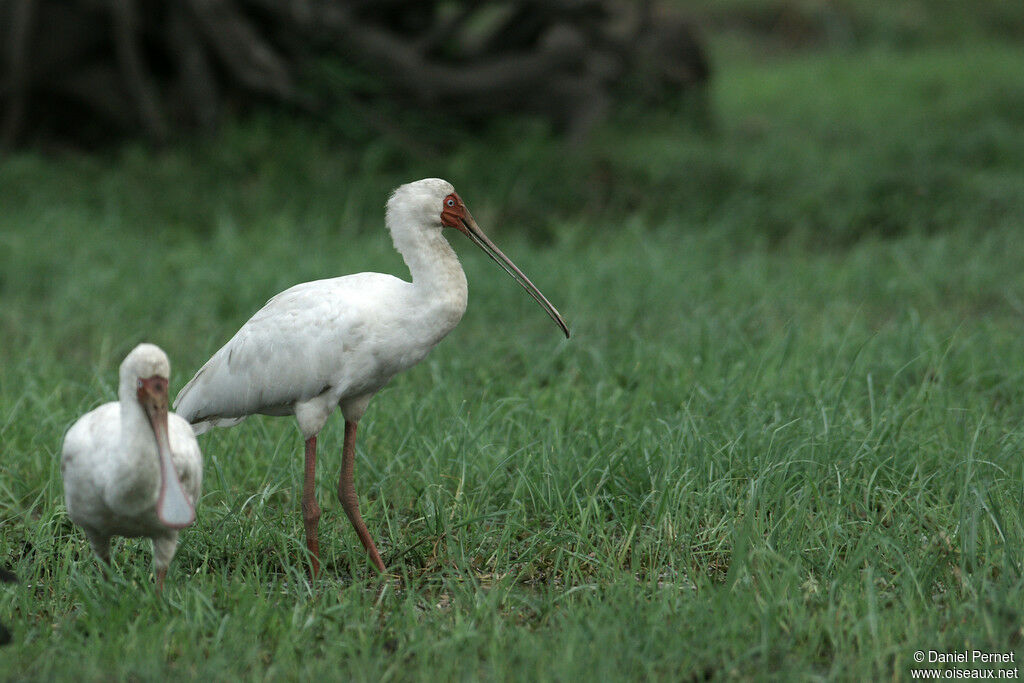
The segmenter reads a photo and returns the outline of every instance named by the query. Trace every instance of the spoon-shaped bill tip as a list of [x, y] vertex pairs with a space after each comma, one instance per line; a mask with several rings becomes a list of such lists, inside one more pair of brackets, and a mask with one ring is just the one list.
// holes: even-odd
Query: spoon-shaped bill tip
[[195, 519], [195, 510], [193, 506], [188, 500], [183, 491], [176, 475], [171, 475], [163, 478], [160, 496], [157, 503], [157, 515], [162, 525], [174, 529], [180, 529], [191, 525]]

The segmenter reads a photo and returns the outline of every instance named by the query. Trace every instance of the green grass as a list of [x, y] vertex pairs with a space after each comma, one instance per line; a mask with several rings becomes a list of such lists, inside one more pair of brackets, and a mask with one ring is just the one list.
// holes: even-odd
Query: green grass
[[[207, 678], [518, 679], [907, 679], [916, 649], [1022, 651], [1024, 499], [1024, 245], [1019, 236], [1024, 187], [1019, 49], [982, 46], [954, 57], [939, 50], [803, 55], [766, 65], [741, 60], [723, 67], [711, 98], [717, 125], [707, 134], [683, 131], [669, 114], [649, 114], [640, 125], [612, 124], [588, 150], [565, 151], [513, 123], [492, 130], [486, 143], [456, 139], [442, 159], [405, 158], [387, 141], [356, 153], [311, 130], [265, 119], [229, 129], [222, 141], [153, 152], [129, 149], [110, 158], [16, 156], [0, 166], [0, 558], [12, 564], [23, 583], [0, 590], [0, 615], [17, 639], [0, 653], [3, 680]], [[568, 317], [575, 337], [564, 342], [549, 319], [484, 256], [455, 236], [470, 282], [470, 308], [460, 326], [420, 366], [399, 377], [373, 401], [360, 429], [356, 481], [365, 517], [394, 576], [382, 590], [333, 495], [340, 459], [342, 422], [332, 419], [322, 435], [318, 479], [324, 580], [306, 583], [299, 503], [301, 443], [291, 420], [255, 418], [201, 438], [206, 478], [196, 526], [185, 532], [162, 598], [152, 589], [148, 543], [118, 543], [112, 579], [105, 581], [64, 510], [57, 457], [63, 432], [80, 413], [114, 397], [117, 365], [135, 343], [149, 339], [169, 351], [175, 390], [270, 295], [298, 281], [362, 270], [404, 272], [380, 223], [385, 192], [397, 182], [435, 173], [452, 179], [481, 223]]]
[[955, 0], [902, 0], [896, 4], [873, 0], [669, 0], [680, 11], [716, 36], [739, 39], [749, 47], [779, 51], [824, 47], [845, 48], [883, 45], [898, 48], [914, 48], [928, 45], [959, 49], [985, 39], [1020, 40], [1024, 33], [1024, 15], [1017, 4], [1003, 0], [978, 0], [969, 5]]

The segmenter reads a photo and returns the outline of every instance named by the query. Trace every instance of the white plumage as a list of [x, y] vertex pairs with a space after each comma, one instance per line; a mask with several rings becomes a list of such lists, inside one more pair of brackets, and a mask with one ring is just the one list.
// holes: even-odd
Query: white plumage
[[175, 408], [200, 434], [211, 426], [232, 426], [250, 414], [295, 415], [306, 443], [306, 474], [302, 509], [315, 576], [319, 569], [316, 525], [320, 512], [313, 495], [316, 437], [335, 407], [340, 407], [347, 424], [339, 498], [376, 567], [383, 573], [384, 566], [360, 517], [351, 479], [354, 465], [355, 426], [372, 398], [393, 376], [417, 363], [457, 325], [467, 307], [467, 280], [456, 255], [441, 232], [451, 226], [466, 234], [527, 289], [568, 335], [568, 329], [555, 309], [511, 262], [484, 236], [450, 183], [439, 179], [426, 179], [399, 187], [387, 203], [386, 218], [395, 246], [409, 267], [412, 282], [381, 273], [364, 273], [300, 284], [270, 299], [197, 373], [176, 397]]
[[[445, 301], [426, 302], [430, 294], [392, 276], [376, 273], [361, 274], [300, 284], [274, 297], [223, 346], [179, 393], [174, 404], [178, 413], [193, 423], [197, 435], [214, 426], [228, 426], [251, 414], [286, 415], [295, 413], [305, 439], [318, 433], [334, 408], [340, 404], [346, 419], [359, 420], [369, 399], [394, 375], [418, 362], [459, 321], [466, 306], [466, 282]], [[376, 303], [377, 297], [390, 299], [394, 304], [384, 308]]]
[[79, 418], [65, 434], [62, 452], [61, 468], [69, 517], [83, 529], [97, 557], [105, 563], [109, 562], [110, 540], [113, 536], [146, 537], [152, 539], [154, 563], [159, 589], [176, 550], [179, 529], [190, 525], [194, 519], [194, 504], [200, 495], [202, 475], [201, 452], [189, 424], [183, 419], [167, 412], [167, 389], [170, 367], [166, 354], [153, 344], [139, 344], [120, 365], [118, 401], [104, 404]]

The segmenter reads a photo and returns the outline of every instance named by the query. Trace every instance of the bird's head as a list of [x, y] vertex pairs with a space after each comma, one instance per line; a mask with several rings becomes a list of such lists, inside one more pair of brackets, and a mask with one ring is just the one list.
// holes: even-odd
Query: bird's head
[[120, 393], [123, 399], [132, 394], [142, 407], [151, 421], [162, 412], [165, 420], [168, 408], [168, 391], [170, 368], [169, 359], [162, 349], [153, 344], [143, 343], [135, 347], [120, 365]]
[[159, 377], [165, 379], [165, 392], [166, 390], [166, 381], [169, 377], [170, 371], [170, 362], [164, 351], [154, 344], [142, 343], [137, 346], [129, 353], [120, 366], [120, 377], [122, 385], [126, 384], [134, 388], [138, 378]]
[[540, 304], [568, 338], [570, 334], [566, 323], [557, 310], [510, 259], [487, 237], [477, 224], [462, 199], [447, 180], [429, 178], [403, 185], [395, 190], [388, 202], [386, 212], [388, 225], [418, 226], [424, 229], [440, 230], [446, 227], [457, 229], [468, 237], [511, 276]]
[[454, 188], [450, 182], [437, 178], [429, 178], [402, 185], [395, 190], [387, 202], [386, 213], [389, 225], [401, 224], [426, 229], [440, 230], [443, 226], [441, 219], [441, 210], [446, 197], [455, 193]]

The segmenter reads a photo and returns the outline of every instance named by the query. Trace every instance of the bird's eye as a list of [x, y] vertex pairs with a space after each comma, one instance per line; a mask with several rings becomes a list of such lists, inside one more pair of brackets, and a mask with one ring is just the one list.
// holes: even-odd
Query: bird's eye
[[449, 207], [454, 207], [455, 205], [455, 201], [454, 199], [449, 197], [446, 201], [446, 205]]
[[140, 389], [143, 387], [143, 380], [140, 378], [138, 378], [137, 381], [137, 388], [141, 388]]

